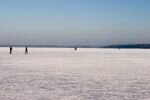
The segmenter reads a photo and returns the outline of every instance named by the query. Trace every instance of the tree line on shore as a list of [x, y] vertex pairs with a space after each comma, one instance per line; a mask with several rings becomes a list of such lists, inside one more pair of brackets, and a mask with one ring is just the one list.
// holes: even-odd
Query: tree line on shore
[[[44, 47], [49, 48], [130, 48], [128, 49], [133, 48], [137, 48], [146, 49], [150, 49], [150, 44], [117, 44], [119, 45], [114, 44], [112, 45], [101, 46], [95, 45], [28, 45], [26, 46], [31, 47], [46, 48]], [[13, 47], [25, 47], [26, 45], [17, 45], [13, 45]], [[0, 47], [8, 47], [11, 45], [0, 45]]]

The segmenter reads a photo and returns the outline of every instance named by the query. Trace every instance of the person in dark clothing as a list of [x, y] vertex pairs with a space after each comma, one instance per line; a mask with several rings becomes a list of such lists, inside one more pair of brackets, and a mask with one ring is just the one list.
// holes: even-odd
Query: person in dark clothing
[[75, 52], [77, 49], [78, 48], [74, 48]]
[[10, 54], [12, 54], [12, 46], [10, 46]]
[[25, 50], [25, 54], [28, 54], [28, 47], [26, 46]]

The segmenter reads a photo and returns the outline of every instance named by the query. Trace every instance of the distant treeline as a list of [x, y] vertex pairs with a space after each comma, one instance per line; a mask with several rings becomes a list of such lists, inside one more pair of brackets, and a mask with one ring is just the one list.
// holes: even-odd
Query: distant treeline
[[[91, 45], [93, 46], [89, 45], [12, 45], [12, 47], [23, 47], [27, 46], [30, 47], [45, 48], [130, 48], [128, 49], [133, 48], [137, 48], [150, 49], [150, 44], [122, 44], [118, 45], [114, 45], [100, 46], [94, 45], [96, 46]], [[10, 45], [0, 45], [0, 47], [10, 47]]]
[[[13, 47], [27, 47], [25, 46], [31, 47], [44, 48], [99, 48], [99, 46], [95, 46], [85, 45], [11, 45]], [[4, 45], [0, 45], [0, 47], [10, 47], [10, 45]]]
[[124, 45], [113, 45], [103, 46], [103, 48], [137, 48], [150, 49], [150, 44], [126, 44]]

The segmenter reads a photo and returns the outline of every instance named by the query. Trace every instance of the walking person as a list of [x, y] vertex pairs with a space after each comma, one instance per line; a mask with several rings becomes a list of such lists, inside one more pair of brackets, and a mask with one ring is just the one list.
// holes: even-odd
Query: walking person
[[10, 46], [10, 54], [12, 54], [12, 46]]
[[77, 51], [77, 48], [75, 46], [74, 50]]
[[25, 50], [25, 54], [28, 54], [28, 47], [26, 46]]

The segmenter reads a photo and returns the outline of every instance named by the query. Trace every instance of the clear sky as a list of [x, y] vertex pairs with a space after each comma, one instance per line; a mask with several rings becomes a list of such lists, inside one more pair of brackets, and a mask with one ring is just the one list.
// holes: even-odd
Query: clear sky
[[96, 45], [119, 44], [142, 43], [150, 43], [150, 0], [0, 0], [0, 44], [47, 44], [52, 45], [50, 44], [61, 45]]

